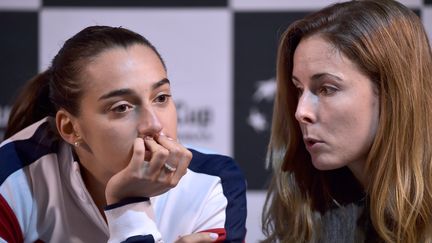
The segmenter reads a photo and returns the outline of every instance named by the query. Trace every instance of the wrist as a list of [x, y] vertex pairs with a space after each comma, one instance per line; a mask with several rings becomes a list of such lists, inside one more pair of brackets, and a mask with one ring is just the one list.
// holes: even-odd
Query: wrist
[[130, 198], [125, 198], [120, 200], [108, 202], [108, 199], [107, 202], [107, 206], [103, 209], [105, 210], [109, 210], [123, 206], [129, 204], [140, 202], [148, 201], [151, 199], [148, 197], [128, 197]]

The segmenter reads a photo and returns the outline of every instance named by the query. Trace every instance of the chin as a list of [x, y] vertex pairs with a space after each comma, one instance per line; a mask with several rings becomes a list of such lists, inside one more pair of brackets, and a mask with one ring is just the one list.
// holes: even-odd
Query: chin
[[332, 162], [328, 161], [324, 161], [316, 159], [313, 159], [312, 162], [313, 166], [318, 170], [320, 170], [324, 171], [338, 169], [344, 166], [343, 164], [339, 163]]

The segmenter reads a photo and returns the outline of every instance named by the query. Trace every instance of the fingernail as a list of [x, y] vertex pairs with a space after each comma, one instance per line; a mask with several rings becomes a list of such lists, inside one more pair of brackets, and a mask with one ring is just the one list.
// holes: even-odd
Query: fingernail
[[144, 139], [147, 140], [152, 140], [153, 138], [149, 136], [145, 136]]
[[209, 237], [213, 240], [215, 240], [220, 236], [216, 233], [209, 233]]

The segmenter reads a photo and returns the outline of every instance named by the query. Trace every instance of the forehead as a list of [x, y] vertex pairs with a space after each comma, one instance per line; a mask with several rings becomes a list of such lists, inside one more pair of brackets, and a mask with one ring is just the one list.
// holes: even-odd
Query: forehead
[[101, 92], [108, 89], [123, 88], [128, 88], [146, 85], [150, 85], [161, 80], [166, 77], [166, 73], [162, 63], [157, 54], [150, 48], [146, 46], [137, 44], [129, 47], [116, 47], [104, 51], [92, 59], [84, 68], [82, 72], [83, 85], [85, 90], [90, 91], [97, 91]]
[[302, 39], [297, 46], [294, 53], [294, 62], [298, 61], [307, 62], [326, 62], [330, 59], [338, 58], [339, 59], [345, 59], [346, 57], [333, 45], [320, 35], [311, 35], [313, 36], [306, 37]]
[[359, 71], [355, 64], [333, 45], [324, 38], [319, 35], [315, 35], [308, 37], [301, 40], [294, 53], [293, 62], [293, 75], [298, 77], [304, 74], [313, 74], [319, 72], [332, 74], [344, 78], [345, 74]]
[[[86, 66], [83, 71], [88, 73], [92, 75], [103, 74], [107, 73], [111, 74], [119, 72], [140, 66], [142, 68], [151, 68], [159, 70], [160, 68], [164, 69], [161, 61], [157, 55], [150, 47], [139, 44], [135, 44], [127, 47], [116, 47], [110, 48], [100, 53], [91, 59]], [[103, 70], [103, 72], [99, 71]]]

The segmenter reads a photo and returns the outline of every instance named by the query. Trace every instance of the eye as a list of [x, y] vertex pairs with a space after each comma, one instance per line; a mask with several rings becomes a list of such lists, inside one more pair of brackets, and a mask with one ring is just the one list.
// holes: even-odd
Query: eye
[[303, 86], [300, 82], [294, 79], [293, 79], [292, 83], [295, 89], [297, 94], [297, 98], [300, 98], [303, 93], [304, 90], [302, 86]]
[[160, 95], [159, 95], [153, 100], [157, 103], [166, 103], [169, 99], [172, 96], [168, 94], [162, 94]]
[[336, 87], [330, 86], [323, 86], [319, 89], [319, 93], [326, 96], [334, 94], [338, 89]]
[[297, 96], [298, 98], [302, 95], [303, 91], [303, 88], [295, 86], [296, 92], [297, 92]]
[[134, 107], [134, 106], [128, 103], [118, 103], [120, 104], [113, 105], [111, 109], [109, 110], [116, 113], [123, 113], [128, 112], [128, 111], [133, 109]]
[[298, 87], [297, 88], [297, 93], [300, 97], [302, 95], [303, 91], [303, 89]]

